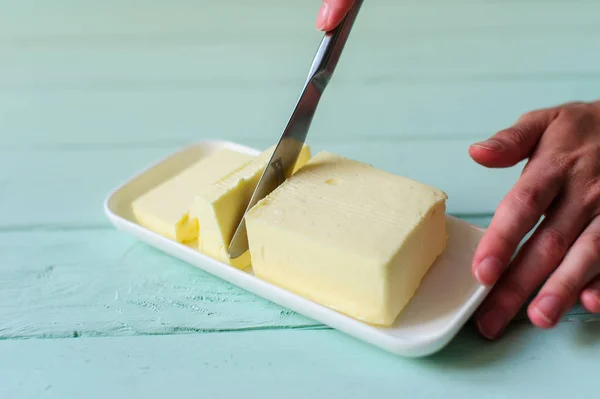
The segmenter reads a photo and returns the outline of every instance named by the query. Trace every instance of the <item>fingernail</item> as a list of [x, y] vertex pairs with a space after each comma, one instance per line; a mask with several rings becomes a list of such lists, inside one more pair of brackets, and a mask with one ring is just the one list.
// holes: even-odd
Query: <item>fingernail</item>
[[482, 284], [487, 285], [493, 285], [500, 277], [504, 270], [502, 264], [497, 258], [493, 257], [487, 257], [479, 263], [475, 270], [475, 276], [478, 281]]
[[506, 315], [502, 309], [496, 308], [492, 308], [484, 313], [478, 318], [477, 323], [477, 327], [481, 334], [485, 337], [489, 339], [493, 339], [497, 337], [502, 331], [505, 327], [508, 321]]
[[484, 141], [473, 144], [473, 146], [492, 151], [498, 151], [502, 149], [502, 147], [501, 143], [496, 140], [490, 139]]
[[316, 28], [319, 30], [323, 30], [325, 27], [327, 23], [329, 16], [329, 6], [327, 2], [323, 2], [323, 3], [321, 7], [317, 16], [316, 24]]
[[560, 299], [555, 296], [549, 295], [543, 297], [537, 301], [534, 308], [539, 315], [548, 323], [553, 324], [559, 313], [561, 309], [560, 303]]

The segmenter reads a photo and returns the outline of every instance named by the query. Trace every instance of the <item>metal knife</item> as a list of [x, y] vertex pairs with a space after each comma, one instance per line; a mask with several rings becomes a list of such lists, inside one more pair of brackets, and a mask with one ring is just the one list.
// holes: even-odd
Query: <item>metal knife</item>
[[331, 78], [363, 1], [364, 0], [355, 0], [352, 6], [341, 23], [334, 30], [326, 32], [316, 53], [307, 78], [299, 99], [282, 135], [254, 191], [249, 203], [228, 247], [228, 256], [235, 259], [248, 251], [248, 241], [245, 220], [246, 213], [258, 202], [274, 190], [290, 176], [303, 146], [320, 98]]

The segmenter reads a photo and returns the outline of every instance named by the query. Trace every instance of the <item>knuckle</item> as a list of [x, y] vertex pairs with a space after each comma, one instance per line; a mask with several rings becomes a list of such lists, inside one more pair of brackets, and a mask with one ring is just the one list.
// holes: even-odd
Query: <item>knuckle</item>
[[596, 185], [593, 186], [586, 189], [581, 197], [580, 205], [582, 214], [589, 218], [600, 215], [600, 188]]
[[557, 264], [562, 259], [568, 248], [568, 243], [563, 233], [556, 229], [548, 227], [538, 230], [537, 245], [538, 251], [543, 258], [550, 259]]
[[579, 161], [576, 154], [558, 149], [551, 152], [548, 152], [538, 159], [536, 159], [536, 171], [539, 177], [539, 181], [545, 184], [561, 184], [566, 183], [566, 178], [572, 175], [573, 171], [577, 169]]
[[581, 215], [589, 218], [600, 214], [600, 164], [597, 159], [593, 159], [587, 154], [580, 156], [579, 160], [568, 159], [565, 168], [565, 178], [564, 195], [568, 197], [570, 203], [578, 208]]
[[578, 120], [583, 114], [585, 109], [585, 105], [581, 103], [569, 103], [563, 106], [559, 114], [559, 119], [566, 122], [573, 122]]
[[557, 279], [548, 284], [549, 286], [546, 290], [559, 293], [567, 297], [572, 297], [576, 295], [580, 289], [580, 285], [576, 279], [572, 275], [568, 274]]
[[536, 188], [530, 187], [523, 187], [511, 190], [508, 196], [508, 205], [509, 210], [514, 208], [516, 206], [522, 209], [522, 212], [529, 214], [541, 214], [544, 200], [543, 197]]
[[581, 237], [581, 241], [588, 252], [592, 255], [593, 259], [597, 261], [600, 260], [600, 232], [584, 232]]
[[550, 170], [555, 171], [564, 171], [569, 170], [574, 167], [578, 159], [578, 155], [571, 152], [567, 152], [559, 151], [560, 152], [555, 152], [548, 155], [548, 166]]
[[511, 144], [518, 147], [523, 145], [527, 140], [527, 135], [523, 127], [516, 125], [503, 130], [498, 133], [498, 138]]
[[506, 279], [503, 283], [498, 292], [496, 300], [502, 306], [506, 309], [513, 309], [516, 311], [528, 299], [529, 293], [516, 279]]
[[568, 107], [578, 107], [586, 105], [586, 102], [582, 101], [570, 101], [563, 104], [562, 103], [563, 108]]
[[600, 176], [598, 177], [590, 178], [588, 182], [584, 185], [583, 189], [583, 193], [581, 201], [583, 209], [587, 215], [592, 215], [596, 216], [600, 211]]
[[541, 112], [544, 112], [541, 110], [532, 110], [524, 113], [518, 118], [517, 122], [523, 122], [529, 120], [535, 119]]
[[543, 108], [531, 110], [522, 114], [518, 119], [516, 123], [520, 123], [535, 122], [544, 121], [549, 123], [552, 120], [557, 116], [560, 107], [550, 107], [548, 108]]
[[598, 120], [594, 106], [586, 103], [571, 103], [562, 107], [557, 121], [562, 129], [570, 133], [578, 133], [581, 131], [586, 131], [595, 126]]

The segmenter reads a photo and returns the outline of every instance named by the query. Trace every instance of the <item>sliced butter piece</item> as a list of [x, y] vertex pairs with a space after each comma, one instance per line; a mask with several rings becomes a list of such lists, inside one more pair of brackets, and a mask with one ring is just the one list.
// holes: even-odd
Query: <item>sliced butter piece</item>
[[[259, 155], [256, 159], [234, 173], [208, 187], [196, 197], [191, 213], [198, 220], [200, 227], [198, 246], [199, 251], [220, 261], [241, 269], [248, 267], [250, 263], [250, 254], [248, 250], [241, 256], [231, 260], [227, 254], [227, 249], [238, 225], [250, 201], [253, 192], [275, 148], [272, 146]], [[292, 173], [294, 173], [309, 161], [311, 154], [309, 146], [304, 145]]]
[[302, 169], [255, 206], [247, 215], [246, 219], [253, 270], [258, 277], [355, 318], [372, 324], [390, 326], [412, 297], [429, 268], [446, 247], [445, 209], [446, 194], [433, 187], [377, 169], [372, 166], [322, 151], [309, 161]]
[[166, 237], [183, 243], [192, 241], [197, 239], [199, 229], [197, 219], [188, 215], [196, 194], [217, 181], [229, 175], [252, 161], [257, 157], [226, 149], [220, 149], [204, 159], [185, 169], [174, 177], [150, 190], [132, 203], [133, 213], [140, 224], [153, 231]]

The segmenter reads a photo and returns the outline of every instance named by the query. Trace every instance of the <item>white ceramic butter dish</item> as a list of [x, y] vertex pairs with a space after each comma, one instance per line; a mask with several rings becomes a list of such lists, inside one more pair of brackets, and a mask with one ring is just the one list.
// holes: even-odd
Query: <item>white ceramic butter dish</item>
[[204, 141], [181, 150], [143, 171], [129, 180], [109, 194], [104, 205], [106, 215], [115, 227], [162, 251], [202, 269], [228, 282], [291, 310], [366, 342], [398, 355], [413, 357], [425, 356], [440, 350], [455, 336], [490, 290], [477, 283], [472, 276], [470, 266], [475, 249], [484, 232], [482, 228], [448, 215], [448, 243], [444, 252], [431, 267], [414, 296], [392, 327], [376, 327], [349, 317], [266, 282], [254, 276], [251, 269], [242, 271], [213, 259], [187, 246], [166, 238], [147, 229], [136, 223], [131, 208], [132, 201], [153, 186], [157, 185], [206, 156], [216, 149], [225, 147], [245, 153], [260, 154], [257, 150], [233, 143], [222, 141]]

